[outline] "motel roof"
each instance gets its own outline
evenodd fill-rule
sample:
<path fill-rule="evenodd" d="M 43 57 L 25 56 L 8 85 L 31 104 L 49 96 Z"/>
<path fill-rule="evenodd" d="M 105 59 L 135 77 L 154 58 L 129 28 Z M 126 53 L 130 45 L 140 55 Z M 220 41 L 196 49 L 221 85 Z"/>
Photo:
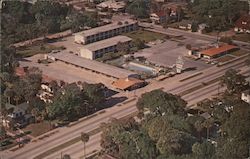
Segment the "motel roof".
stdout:
<path fill-rule="evenodd" d="M 91 51 L 95 51 L 105 48 L 116 45 L 118 42 L 122 42 L 122 43 L 131 41 L 132 39 L 128 37 L 119 35 L 120 36 L 117 36 L 103 40 L 96 42 L 86 45 L 85 45 L 81 48 L 87 49 Z"/>
<path fill-rule="evenodd" d="M 89 36 L 94 35 L 99 33 L 108 31 L 123 27 L 123 26 L 127 26 L 128 25 L 137 23 L 137 21 L 129 19 L 127 19 L 123 21 L 119 21 L 123 23 L 121 25 L 119 25 L 118 22 L 114 22 L 110 24 L 102 26 L 87 30 L 84 31 L 76 34 L 81 35 L 82 35 L 86 37 Z M 128 22 L 128 24 L 124 23 L 127 22 Z"/>
<path fill-rule="evenodd" d="M 102 63 L 97 61 L 91 60 L 84 58 L 80 57 L 76 55 L 65 52 L 58 52 L 60 53 L 50 54 L 48 55 L 58 60 L 68 63 L 91 70 L 92 71 L 107 75 L 108 76 L 113 77 L 118 79 L 121 78 L 125 78 L 131 75 L 136 74 L 134 72 L 120 68 Z"/>
<path fill-rule="evenodd" d="M 134 84 L 139 84 L 144 82 L 144 81 L 139 79 L 130 77 L 131 78 L 121 78 L 116 81 L 112 84 L 115 88 L 122 90 L 125 90 L 132 86 L 136 85 Z"/>
<path fill-rule="evenodd" d="M 232 45 L 230 45 L 226 44 L 228 45 L 223 45 L 218 47 L 217 49 L 217 47 L 211 48 L 200 52 L 204 55 L 211 56 L 213 56 L 223 53 L 227 51 L 231 51 L 230 50 L 238 48 L 239 47 Z"/>

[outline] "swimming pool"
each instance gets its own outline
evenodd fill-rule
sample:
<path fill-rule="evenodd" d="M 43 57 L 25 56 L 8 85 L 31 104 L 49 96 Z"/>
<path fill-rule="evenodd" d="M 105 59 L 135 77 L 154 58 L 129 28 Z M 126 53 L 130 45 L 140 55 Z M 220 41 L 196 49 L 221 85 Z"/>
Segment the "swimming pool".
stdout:
<path fill-rule="evenodd" d="M 142 72 L 145 73 L 143 72 L 150 74 L 156 74 L 157 70 L 156 72 L 156 69 L 146 66 L 132 62 L 129 62 L 126 66 L 127 68 L 134 71 Z"/>

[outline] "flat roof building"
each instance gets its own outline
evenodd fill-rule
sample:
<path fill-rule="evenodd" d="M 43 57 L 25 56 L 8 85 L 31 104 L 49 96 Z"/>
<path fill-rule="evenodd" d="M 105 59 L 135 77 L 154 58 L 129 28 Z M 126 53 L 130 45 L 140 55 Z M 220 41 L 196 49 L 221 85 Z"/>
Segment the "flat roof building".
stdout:
<path fill-rule="evenodd" d="M 106 64 L 96 61 L 83 58 L 76 55 L 64 52 L 60 52 L 58 53 L 50 54 L 49 53 L 47 57 L 55 61 L 59 61 L 87 70 L 110 77 L 117 79 L 121 78 L 125 78 L 137 74 L 131 71 L 120 68 L 110 65 Z"/>
<path fill-rule="evenodd" d="M 128 20 L 117 22 L 116 22 L 106 25 L 88 30 L 75 34 L 75 42 L 81 44 L 87 44 L 102 40 L 115 36 L 119 35 L 123 33 L 133 31 L 137 29 L 138 27 L 138 22 L 130 19 L 126 19 Z"/>
<path fill-rule="evenodd" d="M 201 53 L 200 51 L 201 57 L 209 58 L 209 59 L 211 58 L 215 58 L 223 55 L 226 54 L 231 51 L 238 49 L 238 47 L 233 45 L 229 45 L 227 44 L 225 45 L 221 45 L 223 46 L 216 47 L 201 51 Z"/>
<path fill-rule="evenodd" d="M 112 83 L 113 84 L 111 85 L 117 89 L 125 91 L 127 90 L 129 91 L 142 87 L 146 85 L 146 82 L 142 80 L 136 78 L 130 77 L 126 77 L 128 78 L 121 78 L 116 81 Z"/>
<path fill-rule="evenodd" d="M 119 35 L 121 36 L 116 36 L 111 38 L 100 41 L 86 45 L 83 46 L 80 50 L 80 56 L 85 58 L 93 60 L 95 59 L 104 56 L 102 55 L 109 52 L 113 52 L 117 51 L 117 45 L 118 43 L 127 44 L 129 45 L 132 40 L 131 38 L 124 36 L 123 36 Z"/>

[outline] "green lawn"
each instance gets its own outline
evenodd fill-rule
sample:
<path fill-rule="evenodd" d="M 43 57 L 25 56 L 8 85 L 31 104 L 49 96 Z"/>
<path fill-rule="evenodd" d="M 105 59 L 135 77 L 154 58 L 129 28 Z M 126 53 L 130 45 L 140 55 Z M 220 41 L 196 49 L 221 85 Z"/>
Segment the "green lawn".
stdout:
<path fill-rule="evenodd" d="M 45 54 L 51 52 L 53 50 L 62 50 L 62 47 L 57 47 L 49 44 L 45 44 L 41 45 L 42 44 L 39 44 L 35 45 L 29 46 L 25 48 L 18 48 L 16 52 L 17 54 L 17 56 L 22 57 L 28 57 L 38 54 Z"/>
<path fill-rule="evenodd" d="M 250 52 L 243 50 L 238 50 L 236 51 L 235 51 L 231 53 L 230 54 L 234 56 L 239 56 L 237 57 L 241 56 L 246 55 L 244 54 L 250 53 Z"/>
<path fill-rule="evenodd" d="M 140 30 L 131 32 L 127 33 L 122 34 L 126 36 L 127 36 L 133 39 L 138 39 L 138 38 L 145 41 L 147 44 L 147 42 L 154 41 L 160 39 L 165 39 L 166 35 L 159 33 L 152 32 L 150 31 L 143 30 Z"/>
<path fill-rule="evenodd" d="M 31 131 L 31 134 L 29 135 L 36 137 L 41 135 L 51 130 L 51 127 L 49 122 L 48 121 L 44 121 L 40 123 L 37 123 L 31 124 L 24 128 L 23 130 L 24 132 L 27 131 Z"/>

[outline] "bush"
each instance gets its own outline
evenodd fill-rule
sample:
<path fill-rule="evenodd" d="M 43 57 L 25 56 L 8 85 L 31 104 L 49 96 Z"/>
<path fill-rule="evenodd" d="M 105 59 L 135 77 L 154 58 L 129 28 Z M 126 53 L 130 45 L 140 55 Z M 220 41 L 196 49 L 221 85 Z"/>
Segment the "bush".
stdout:
<path fill-rule="evenodd" d="M 40 48 L 43 52 L 46 48 L 42 43 L 40 46 Z"/>
<path fill-rule="evenodd" d="M 191 50 L 191 45 L 190 44 L 186 44 L 186 49 Z"/>
<path fill-rule="evenodd" d="M 198 24 L 194 22 L 193 21 L 191 28 L 192 33 L 193 32 L 197 32 L 198 30 Z"/>

